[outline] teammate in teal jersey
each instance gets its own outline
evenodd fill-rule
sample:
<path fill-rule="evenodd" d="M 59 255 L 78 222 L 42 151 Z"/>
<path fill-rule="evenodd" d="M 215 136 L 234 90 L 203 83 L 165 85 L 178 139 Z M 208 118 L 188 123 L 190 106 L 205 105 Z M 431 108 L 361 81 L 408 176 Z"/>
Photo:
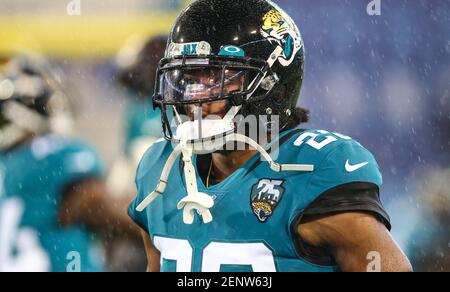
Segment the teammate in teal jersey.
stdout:
<path fill-rule="evenodd" d="M 167 40 L 167 36 L 158 36 L 144 39 L 134 36 L 129 39 L 119 52 L 116 58 L 116 62 L 119 70 L 118 75 L 118 80 L 121 86 L 126 90 L 127 104 L 125 115 L 125 153 L 127 157 L 133 158 L 136 152 L 140 153 L 139 160 L 142 156 L 140 144 L 148 145 L 155 141 L 161 137 L 161 124 L 159 111 L 152 108 L 150 98 L 153 94 L 155 82 L 155 72 L 159 61 L 164 54 L 166 44 Z"/>
<path fill-rule="evenodd" d="M 296 107 L 303 79 L 304 57 L 303 41 L 295 22 L 280 8 L 268 0 L 196 0 L 178 16 L 169 38 L 165 57 L 160 63 L 153 104 L 161 109 L 164 138 L 157 142 L 146 152 L 137 171 L 136 181 L 138 193 L 128 212 L 143 230 L 142 234 L 147 251 L 149 271 L 269 271 L 411 271 L 408 260 L 389 234 L 390 221 L 380 202 L 379 191 L 382 180 L 379 168 L 371 153 L 350 137 L 322 130 L 306 130 L 296 127 L 309 119 L 307 111 Z M 174 122 L 168 118 L 169 111 L 175 116 Z"/>
<path fill-rule="evenodd" d="M 107 196 L 103 180 L 103 166 L 96 152 L 82 141 L 64 137 L 58 133 L 67 113 L 67 101 L 39 61 L 34 61 L 28 58 L 16 58 L 7 63 L 0 72 L 0 271 L 103 271 L 102 255 L 97 252 L 93 241 L 95 237 L 93 231 L 109 235 L 113 232 L 130 232 L 131 220 L 127 219 L 125 208 L 121 213 L 118 203 Z"/>
<path fill-rule="evenodd" d="M 141 158 L 150 145 L 161 137 L 161 122 L 159 110 L 152 108 L 150 98 L 154 92 L 155 78 L 155 72 L 158 66 L 159 60 L 163 57 L 167 40 L 167 36 L 159 36 L 146 39 L 137 36 L 133 36 L 123 45 L 116 57 L 117 73 L 117 79 L 120 91 L 124 97 L 126 105 L 124 115 L 124 141 L 123 154 L 116 159 L 109 175 L 108 180 L 108 188 L 118 196 L 135 194 L 134 178 L 135 172 Z"/>
<path fill-rule="evenodd" d="M 130 203 L 136 192 L 134 181 L 134 177 L 139 161 L 150 145 L 161 137 L 161 121 L 159 111 L 151 107 L 151 97 L 154 91 L 155 79 L 155 74 L 159 61 L 164 55 L 167 40 L 167 36 L 160 36 L 145 38 L 138 36 L 132 36 L 124 44 L 116 56 L 117 76 L 120 91 L 123 95 L 125 104 L 124 125 L 124 145 L 122 153 L 114 162 L 107 180 L 107 186 L 111 193 L 117 197 L 127 197 Z M 141 271 L 145 269 L 146 263 L 145 254 L 140 237 L 132 241 L 117 237 L 113 242 L 109 241 L 108 250 L 111 260 L 109 266 L 112 271 Z"/>

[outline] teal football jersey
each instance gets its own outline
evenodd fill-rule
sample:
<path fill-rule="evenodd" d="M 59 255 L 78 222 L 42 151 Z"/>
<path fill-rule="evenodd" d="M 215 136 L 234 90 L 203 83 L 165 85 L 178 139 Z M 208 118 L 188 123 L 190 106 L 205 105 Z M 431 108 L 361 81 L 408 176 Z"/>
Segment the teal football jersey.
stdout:
<path fill-rule="evenodd" d="M 143 212 L 138 212 L 134 209 L 145 197 L 155 189 L 165 162 L 172 151 L 171 143 L 163 141 L 153 145 L 144 156 L 138 169 L 136 181 L 138 190 L 137 199 L 130 205 L 129 214 L 140 226 L 148 231 L 155 246 L 161 253 L 161 271 L 207 271 L 211 272 L 226 271 L 336 271 L 339 267 L 316 265 L 301 257 L 295 245 L 292 226 L 298 216 L 317 198 L 326 191 L 341 185 L 353 182 L 365 182 L 381 186 L 382 178 L 377 163 L 371 153 L 357 142 L 346 136 L 325 131 L 309 130 L 303 132 L 291 130 L 280 135 L 278 151 L 272 151 L 271 155 L 280 164 L 314 164 L 314 172 L 273 172 L 267 163 L 260 161 L 260 154 L 255 156 L 225 180 L 208 188 L 203 184 L 202 179 L 198 176 L 199 191 L 214 197 L 214 206 L 210 209 L 214 220 L 206 225 L 198 216 L 192 225 L 183 224 L 182 210 L 177 210 L 177 203 L 187 194 L 184 183 L 184 176 L 181 167 L 173 167 L 170 174 L 167 187 L 164 193 L 156 198 Z"/>
<path fill-rule="evenodd" d="M 84 226 L 73 226 L 62 228 L 58 225 L 58 216 L 61 207 L 62 193 L 65 188 L 84 178 L 98 177 L 102 175 L 103 168 L 97 154 L 81 141 L 72 141 L 56 135 L 48 135 L 36 139 L 9 152 L 0 154 L 0 271 L 66 271 L 69 264 L 74 260 L 80 263 L 80 271 L 97 271 L 102 270 L 101 264 L 92 259 L 92 239 Z"/>

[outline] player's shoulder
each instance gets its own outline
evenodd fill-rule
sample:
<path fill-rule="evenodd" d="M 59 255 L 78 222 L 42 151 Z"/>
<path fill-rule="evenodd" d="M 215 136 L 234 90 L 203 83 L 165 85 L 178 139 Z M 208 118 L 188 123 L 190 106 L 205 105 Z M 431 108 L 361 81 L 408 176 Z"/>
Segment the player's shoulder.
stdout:
<path fill-rule="evenodd" d="M 36 162 L 50 169 L 58 169 L 60 174 L 64 174 L 64 177 L 70 177 L 73 175 L 84 175 L 88 174 L 101 175 L 104 170 L 104 164 L 100 155 L 89 143 L 82 139 L 63 136 L 55 134 L 49 134 L 37 138 L 32 141 L 30 148 L 33 158 Z"/>
<path fill-rule="evenodd" d="M 137 171 L 136 179 L 138 180 L 150 174 L 156 173 L 159 171 L 158 175 L 160 174 L 165 163 L 167 159 L 173 150 L 173 146 L 171 142 L 161 138 L 153 143 L 146 151 L 140 161 Z"/>
<path fill-rule="evenodd" d="M 279 161 L 283 163 L 289 163 L 310 164 L 314 166 L 314 171 L 311 176 L 316 181 L 310 184 L 319 188 L 318 193 L 336 186 L 351 182 L 369 182 L 378 185 L 382 185 L 382 175 L 376 160 L 372 153 L 364 147 L 357 141 L 348 136 L 333 132 L 322 130 L 303 130 L 297 132 L 287 141 L 281 145 L 279 153 L 280 157 Z"/>
<path fill-rule="evenodd" d="M 323 130 L 307 129 L 309 130 L 297 129 L 285 134 L 288 139 L 281 137 L 280 140 L 279 155 L 282 160 L 289 160 L 298 163 L 300 159 L 304 163 L 310 163 L 316 165 L 323 163 L 330 157 L 340 156 L 349 158 L 357 159 L 361 156 L 373 156 L 370 152 L 356 140 L 349 136 L 335 132 Z"/>

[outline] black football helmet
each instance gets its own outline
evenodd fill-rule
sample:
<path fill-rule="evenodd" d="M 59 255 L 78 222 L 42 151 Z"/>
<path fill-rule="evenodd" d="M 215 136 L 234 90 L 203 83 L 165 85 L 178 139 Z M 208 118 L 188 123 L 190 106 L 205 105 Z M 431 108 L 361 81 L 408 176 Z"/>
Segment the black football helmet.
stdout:
<path fill-rule="evenodd" d="M 161 109 L 163 129 L 166 139 L 173 139 L 176 134 L 169 120 L 172 113 L 176 117 L 180 114 L 186 114 L 186 105 L 202 106 L 219 102 L 227 104 L 227 116 L 240 114 L 245 117 L 251 115 L 268 117 L 269 122 L 274 115 L 278 116 L 278 130 L 283 130 L 296 106 L 303 80 L 304 64 L 304 44 L 300 33 L 295 23 L 284 11 L 271 1 L 265 0 L 197 0 L 185 9 L 176 20 L 169 37 L 165 54 L 159 65 L 153 101 L 155 106 Z M 178 127 L 183 122 L 179 117 L 176 121 Z M 206 138 L 203 134 L 196 138 Z M 215 134 L 221 134 L 219 129 Z"/>

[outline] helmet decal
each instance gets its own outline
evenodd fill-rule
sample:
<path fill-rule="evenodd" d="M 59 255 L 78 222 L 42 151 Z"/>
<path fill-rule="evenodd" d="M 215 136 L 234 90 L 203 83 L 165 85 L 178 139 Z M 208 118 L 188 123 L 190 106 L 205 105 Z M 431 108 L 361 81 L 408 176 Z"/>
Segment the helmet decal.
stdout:
<path fill-rule="evenodd" d="M 261 34 L 273 44 L 275 44 L 283 48 L 283 54 L 277 60 L 285 67 L 290 65 L 293 61 L 297 53 L 303 46 L 303 42 L 299 31 L 292 19 L 288 16 L 275 9 L 272 9 L 263 16 L 263 24 L 261 30 Z"/>
<path fill-rule="evenodd" d="M 242 48 L 235 46 L 230 45 L 226 46 L 222 46 L 221 51 L 220 49 L 219 55 L 224 56 L 232 56 L 243 57 L 245 56 L 245 52 Z"/>
<path fill-rule="evenodd" d="M 168 48 L 167 55 L 167 57 L 171 58 L 173 57 L 185 55 L 210 55 L 211 53 L 211 46 L 208 42 L 204 41 L 200 41 L 202 42 L 182 43 L 171 43 Z"/>

